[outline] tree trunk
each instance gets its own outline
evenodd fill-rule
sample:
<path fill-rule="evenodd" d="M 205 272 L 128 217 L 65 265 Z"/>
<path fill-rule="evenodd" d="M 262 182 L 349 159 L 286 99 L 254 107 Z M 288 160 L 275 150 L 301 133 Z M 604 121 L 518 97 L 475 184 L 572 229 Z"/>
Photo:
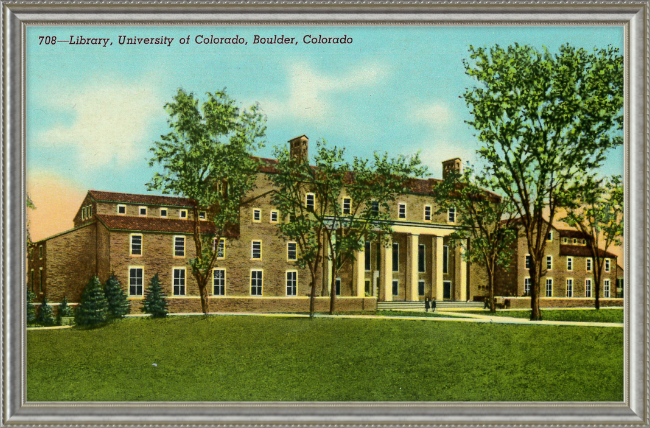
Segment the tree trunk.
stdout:
<path fill-rule="evenodd" d="M 198 285 L 200 294 L 201 306 L 202 311 L 204 315 L 207 315 L 209 311 L 209 300 L 207 294 L 207 275 L 204 281 L 196 277 Z"/>
<path fill-rule="evenodd" d="M 491 312 L 496 312 L 496 307 L 494 291 L 494 272 L 493 270 L 489 272 L 488 271 L 489 291 L 489 296 L 490 308 Z"/>
<path fill-rule="evenodd" d="M 316 280 L 315 275 L 312 271 L 311 279 L 311 283 L 310 302 L 310 319 L 314 317 L 315 307 L 315 300 L 316 286 L 315 282 Z"/>
<path fill-rule="evenodd" d="M 334 312 L 335 311 L 336 295 L 336 261 L 335 259 L 332 265 L 331 275 L 331 279 L 332 278 L 330 286 L 330 310 L 329 312 L 331 316 Z"/>
<path fill-rule="evenodd" d="M 602 279 L 602 274 L 599 273 L 599 267 L 595 266 L 594 278 L 595 305 L 595 309 L 598 310 L 600 309 L 600 303 L 599 298 L 601 281 Z"/>
<path fill-rule="evenodd" d="M 540 270 L 537 264 L 541 262 L 536 261 L 535 263 L 531 263 L 531 267 L 529 271 L 531 276 L 531 321 L 538 320 L 542 319 L 539 303 L 540 287 L 540 282 L 541 278 L 539 274 Z"/>

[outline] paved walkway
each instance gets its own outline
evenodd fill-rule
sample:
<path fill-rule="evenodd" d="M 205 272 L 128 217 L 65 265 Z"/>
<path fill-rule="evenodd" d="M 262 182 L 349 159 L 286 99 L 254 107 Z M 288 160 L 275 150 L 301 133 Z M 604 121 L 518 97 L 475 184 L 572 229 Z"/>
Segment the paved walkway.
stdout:
<path fill-rule="evenodd" d="M 377 319 L 388 320 L 394 319 L 405 320 L 439 322 L 465 322 L 499 324 L 536 325 L 571 326 L 579 326 L 623 328 L 624 323 L 587 322 L 569 321 L 531 321 L 525 318 L 503 317 L 478 314 L 461 313 L 449 311 L 444 311 L 445 315 L 450 315 L 449 317 L 431 316 L 390 316 L 368 315 L 341 315 L 315 314 L 314 317 L 323 318 Z M 286 318 L 308 318 L 309 314 L 267 313 L 245 312 L 215 312 L 208 315 L 227 316 L 256 316 Z M 44 330 L 69 328 L 72 326 L 57 326 L 53 327 L 28 327 L 28 330 Z M 172 316 L 202 316 L 202 313 L 178 313 L 168 315 Z M 133 314 L 126 317 L 138 317 L 149 316 L 144 314 Z"/>

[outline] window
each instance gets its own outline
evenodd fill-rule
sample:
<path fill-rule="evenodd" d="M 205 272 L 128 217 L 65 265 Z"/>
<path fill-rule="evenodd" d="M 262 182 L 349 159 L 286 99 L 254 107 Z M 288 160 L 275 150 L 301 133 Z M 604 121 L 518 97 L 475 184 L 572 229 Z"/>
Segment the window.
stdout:
<path fill-rule="evenodd" d="M 426 264 L 425 245 L 423 244 L 419 244 L 418 253 L 418 272 L 422 272 L 420 273 L 426 272 Z"/>
<path fill-rule="evenodd" d="M 552 241 L 553 239 L 553 232 L 551 231 L 549 232 L 548 232 L 546 240 L 548 241 Z"/>
<path fill-rule="evenodd" d="M 41 245 L 39 245 L 39 259 L 42 259 L 43 257 L 43 246 Z"/>
<path fill-rule="evenodd" d="M 531 286 L 531 277 L 530 279 L 529 277 L 524 279 L 524 295 L 528 296 L 529 294 L 530 296 Z"/>
<path fill-rule="evenodd" d="M 570 278 L 566 280 L 566 296 L 569 298 L 573 297 L 573 279 Z"/>
<path fill-rule="evenodd" d="M 604 297 L 606 298 L 610 298 L 610 281 L 609 279 L 605 279 L 604 282 Z"/>
<path fill-rule="evenodd" d="M 525 267 L 526 269 L 530 269 L 531 265 L 531 257 L 530 255 L 526 255 L 525 258 Z"/>
<path fill-rule="evenodd" d="M 447 246 L 443 246 L 443 274 L 445 274 L 449 273 L 449 247 Z"/>
<path fill-rule="evenodd" d="M 213 295 L 217 296 L 221 296 L 225 295 L 226 272 L 225 269 L 213 269 Z"/>
<path fill-rule="evenodd" d="M 351 212 L 351 199 L 349 198 L 344 198 L 343 201 L 342 210 L 343 214 L 350 214 Z"/>
<path fill-rule="evenodd" d="M 605 259 L 605 272 L 610 272 L 610 259 Z"/>
<path fill-rule="evenodd" d="M 185 268 L 173 268 L 173 296 L 181 296 L 185 295 Z"/>
<path fill-rule="evenodd" d="M 296 296 L 297 294 L 297 272 L 295 271 L 287 271 L 286 274 L 286 292 L 287 296 Z"/>
<path fill-rule="evenodd" d="M 372 294 L 371 287 L 371 281 L 368 279 L 366 279 L 365 282 L 365 294 L 366 296 L 370 296 Z"/>
<path fill-rule="evenodd" d="M 547 256 L 546 259 L 546 265 L 548 270 L 552 270 L 552 256 Z"/>
<path fill-rule="evenodd" d="M 217 258 L 220 259 L 224 259 L 225 257 L 225 240 L 224 238 L 220 238 L 218 248 L 216 243 L 217 239 L 218 238 L 214 238 L 213 243 L 213 251 L 217 251 Z"/>
<path fill-rule="evenodd" d="M 393 279 L 392 284 L 392 294 L 395 295 L 399 295 L 399 280 L 395 279 Z"/>
<path fill-rule="evenodd" d="M 117 205 L 117 214 L 120 215 L 125 215 L 126 213 L 126 206 L 124 205 Z"/>
<path fill-rule="evenodd" d="M 259 209 L 253 209 L 253 222 L 254 222 L 258 223 L 261 222 L 261 210 Z"/>
<path fill-rule="evenodd" d="M 592 279 L 586 279 L 585 282 L 585 297 L 591 298 L 592 296 Z"/>
<path fill-rule="evenodd" d="M 568 243 L 568 239 L 566 238 L 562 238 L 562 242 L 563 244 L 567 244 Z"/>
<path fill-rule="evenodd" d="M 86 208 L 84 207 L 82 207 L 81 210 L 81 215 L 80 215 L 82 222 L 85 218 L 85 212 Z"/>
<path fill-rule="evenodd" d="M 424 208 L 424 221 L 431 221 L 431 206 L 426 205 Z"/>
<path fill-rule="evenodd" d="M 142 216 L 146 216 L 147 214 L 147 207 L 139 207 L 139 215 Z"/>
<path fill-rule="evenodd" d="M 262 242 L 260 241 L 252 241 L 252 253 L 251 258 L 254 259 L 261 259 L 262 257 Z"/>
<path fill-rule="evenodd" d="M 340 296 L 341 294 L 341 278 L 336 278 L 335 281 L 335 292 L 337 296 Z"/>
<path fill-rule="evenodd" d="M 274 210 L 270 211 L 270 222 L 273 223 L 277 223 L 278 221 L 278 211 Z"/>
<path fill-rule="evenodd" d="M 313 193 L 310 193 L 306 194 L 306 208 L 309 209 L 313 210 L 315 207 L 315 196 Z"/>
<path fill-rule="evenodd" d="M 129 296 L 143 296 L 143 268 L 129 268 Z"/>
<path fill-rule="evenodd" d="M 577 244 L 578 241 L 575 237 L 573 240 L 573 244 Z"/>
<path fill-rule="evenodd" d="M 206 220 L 206 212 L 204 211 L 199 211 L 198 216 L 200 221 L 201 220 Z"/>
<path fill-rule="evenodd" d="M 88 208 L 88 217 L 92 217 L 92 211 L 93 213 L 92 206 L 93 205 L 89 205 Z"/>
<path fill-rule="evenodd" d="M 259 270 L 252 270 L 251 273 L 251 295 L 256 296 L 261 296 L 263 287 L 263 271 Z"/>
<path fill-rule="evenodd" d="M 185 237 L 183 236 L 175 236 L 174 239 L 174 256 L 177 257 L 184 257 L 185 255 Z"/>
<path fill-rule="evenodd" d="M 131 234 L 131 255 L 134 256 L 141 256 L 142 254 L 142 235 L 140 234 Z"/>
<path fill-rule="evenodd" d="M 187 210 L 183 209 L 181 210 L 179 210 L 179 218 L 183 219 L 187 219 Z"/>
<path fill-rule="evenodd" d="M 546 278 L 546 297 L 552 297 L 553 293 L 553 280 L 552 278 L 548 278 L 547 280 Z"/>
<path fill-rule="evenodd" d="M 419 296 L 424 296 L 425 292 L 425 281 L 423 280 L 419 280 L 418 283 L 418 292 Z"/>
<path fill-rule="evenodd" d="M 287 245 L 287 258 L 289 261 L 293 261 L 297 260 L 297 244 L 294 242 L 288 242 Z"/>
<path fill-rule="evenodd" d="M 393 243 L 392 246 L 392 268 L 393 272 L 398 272 L 399 270 L 399 244 L 397 243 Z"/>
<path fill-rule="evenodd" d="M 572 257 L 568 257 L 567 260 L 567 269 L 568 271 L 572 271 L 573 269 L 573 259 Z"/>
<path fill-rule="evenodd" d="M 43 267 L 39 268 L 39 292 L 43 293 L 43 287 L 44 283 L 43 278 Z"/>
<path fill-rule="evenodd" d="M 582 244 L 585 245 L 586 245 L 586 239 L 582 239 Z"/>
<path fill-rule="evenodd" d="M 587 258 L 586 261 L 586 270 L 587 272 L 591 272 L 592 270 L 592 264 L 593 262 L 591 258 Z"/>
<path fill-rule="evenodd" d="M 448 209 L 448 223 L 455 223 L 456 221 L 456 212 L 455 207 L 452 207 Z"/>
<path fill-rule="evenodd" d="M 371 242 L 369 241 L 365 241 L 364 256 L 365 271 L 371 271 Z"/>
<path fill-rule="evenodd" d="M 399 203 L 398 206 L 398 218 L 401 219 L 406 219 L 406 204 L 404 203 Z"/>
<path fill-rule="evenodd" d="M 379 213 L 379 202 L 377 201 L 371 201 L 371 210 L 373 215 L 378 215 Z"/>
<path fill-rule="evenodd" d="M 168 210 L 165 208 L 161 208 L 160 211 L 160 217 L 167 217 L 168 215 Z"/>

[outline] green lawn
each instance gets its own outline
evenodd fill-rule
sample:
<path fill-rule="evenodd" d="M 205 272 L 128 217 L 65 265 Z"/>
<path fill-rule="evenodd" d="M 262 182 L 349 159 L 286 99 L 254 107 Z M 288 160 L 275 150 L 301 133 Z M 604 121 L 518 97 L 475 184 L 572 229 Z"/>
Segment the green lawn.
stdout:
<path fill-rule="evenodd" d="M 624 323 L 624 309 L 602 309 L 597 311 L 594 309 L 580 309 L 552 310 L 542 309 L 542 319 L 552 321 L 567 321 Z M 477 314 L 530 319 L 531 310 L 512 311 L 509 310 L 505 311 L 498 311 L 494 314 L 487 311 L 457 311 L 459 312 Z"/>
<path fill-rule="evenodd" d="M 195 317 L 161 319 L 130 318 L 95 330 L 71 329 L 28 331 L 27 336 L 27 397 L 28 401 L 61 400 L 243 401 L 388 400 L 462 401 L 525 400 L 550 401 L 623 401 L 623 329 L 587 327 L 508 325 L 400 320 L 322 318 L 283 318 L 236 316 Z"/>

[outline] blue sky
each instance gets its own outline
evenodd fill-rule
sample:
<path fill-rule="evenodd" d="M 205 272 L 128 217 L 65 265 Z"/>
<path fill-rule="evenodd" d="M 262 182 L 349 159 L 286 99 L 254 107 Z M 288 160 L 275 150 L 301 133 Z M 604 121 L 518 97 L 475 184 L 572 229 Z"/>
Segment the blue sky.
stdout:
<path fill-rule="evenodd" d="M 566 42 L 590 49 L 612 45 L 623 48 L 623 27 L 152 27 L 31 27 L 27 27 L 27 169 L 28 189 L 38 189 L 45 177 L 56 177 L 73 188 L 142 193 L 154 170 L 147 166 L 148 149 L 167 129 L 163 106 L 180 87 L 199 94 L 224 88 L 244 107 L 258 101 L 268 117 L 268 145 L 258 155 L 271 157 L 273 147 L 305 133 L 312 143 L 324 137 L 329 144 L 346 147 L 346 154 L 367 157 L 375 151 L 409 155 L 419 151 L 433 178 L 441 176 L 441 161 L 457 156 L 474 162 L 477 142 L 465 120 L 470 119 L 467 107 L 459 95 L 474 83 L 463 73 L 462 60 L 468 57 L 468 46 L 527 44 L 555 51 Z M 39 45 L 39 36 L 49 36 L 68 41 L 71 36 L 109 37 L 114 45 L 106 47 L 68 44 Z M 118 35 L 133 37 L 174 37 L 172 45 L 118 45 Z M 194 43 L 196 35 L 246 38 L 248 45 L 207 45 Z M 302 44 L 304 35 L 345 36 L 353 38 L 352 44 Z M 266 37 L 278 34 L 298 39 L 298 45 L 253 45 L 254 34 Z M 623 174 L 623 149 L 610 152 L 603 173 Z M 190 44 L 180 45 L 178 39 L 190 36 Z"/>

